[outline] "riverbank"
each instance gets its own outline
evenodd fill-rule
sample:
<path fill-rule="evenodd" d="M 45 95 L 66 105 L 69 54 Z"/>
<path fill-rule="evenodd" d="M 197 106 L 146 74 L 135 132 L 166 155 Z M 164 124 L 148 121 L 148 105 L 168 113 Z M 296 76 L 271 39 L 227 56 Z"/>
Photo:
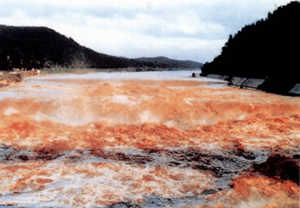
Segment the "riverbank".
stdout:
<path fill-rule="evenodd" d="M 15 74 L 3 72 L 0 71 L 0 87 L 2 87 L 10 85 L 11 83 L 15 83 L 22 82 L 24 77 L 25 76 L 21 73 L 15 73 Z"/>
<path fill-rule="evenodd" d="M 225 75 L 215 74 L 200 74 L 200 76 L 227 81 L 228 85 L 231 86 L 247 89 L 252 89 L 264 91 L 269 93 L 285 95 L 290 96 L 300 96 L 300 83 L 295 82 L 295 83 L 291 82 L 290 84 L 288 79 L 276 79 L 274 80 L 266 78 L 262 79 L 257 78 L 241 77 Z"/>

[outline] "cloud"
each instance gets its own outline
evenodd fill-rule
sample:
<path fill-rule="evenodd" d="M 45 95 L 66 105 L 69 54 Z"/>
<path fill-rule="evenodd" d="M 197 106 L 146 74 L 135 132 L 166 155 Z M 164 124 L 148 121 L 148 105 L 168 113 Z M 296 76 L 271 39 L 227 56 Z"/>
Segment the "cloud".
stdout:
<path fill-rule="evenodd" d="M 107 53 L 112 55 L 132 57 L 165 55 L 173 58 L 199 60 L 203 62 L 212 60 L 219 52 L 230 34 L 234 34 L 245 25 L 266 17 L 268 12 L 273 10 L 278 6 L 287 4 L 290 0 L 270 0 L 266 1 L 258 0 L 151 0 L 144 1 L 138 0 L 90 0 L 86 1 L 82 0 L 25 0 L 11 0 L 0 3 L 0 24 L 20 26 L 47 26 L 65 35 L 70 36 L 78 42 L 99 52 Z"/>

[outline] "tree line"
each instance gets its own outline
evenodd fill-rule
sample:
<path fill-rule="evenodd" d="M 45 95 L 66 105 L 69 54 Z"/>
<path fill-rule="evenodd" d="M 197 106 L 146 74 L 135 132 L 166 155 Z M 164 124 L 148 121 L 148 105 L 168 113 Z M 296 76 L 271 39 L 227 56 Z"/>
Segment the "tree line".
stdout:
<path fill-rule="evenodd" d="M 299 57 L 300 43 L 300 32 L 299 28 L 300 20 L 300 3 L 295 1 L 288 4 L 288 5 L 277 8 L 273 13 L 269 13 L 266 18 L 244 27 L 234 35 L 230 35 L 228 40 L 224 46 L 220 55 L 216 57 L 211 63 L 205 63 L 202 69 L 202 75 L 213 74 L 218 74 L 243 77 L 256 78 L 261 78 L 269 80 L 265 84 L 269 88 L 277 88 L 276 91 L 282 90 L 281 88 L 287 88 L 300 82 L 300 76 L 298 75 L 300 71 Z"/>

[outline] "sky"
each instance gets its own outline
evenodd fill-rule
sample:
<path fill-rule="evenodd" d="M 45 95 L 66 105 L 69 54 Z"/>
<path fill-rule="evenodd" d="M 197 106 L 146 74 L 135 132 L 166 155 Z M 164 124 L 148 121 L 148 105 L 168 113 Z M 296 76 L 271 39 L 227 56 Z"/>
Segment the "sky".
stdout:
<path fill-rule="evenodd" d="M 292 0 L 25 0 L 0 0 L 0 24 L 16 26 L 47 26 L 68 37 L 72 37 L 75 41 L 98 52 L 130 58 L 164 56 L 182 60 L 192 60 L 202 62 L 212 61 L 221 51 L 230 34 L 234 34 L 244 26 L 266 17 L 268 13 L 273 11 L 279 6 L 285 5 Z"/>

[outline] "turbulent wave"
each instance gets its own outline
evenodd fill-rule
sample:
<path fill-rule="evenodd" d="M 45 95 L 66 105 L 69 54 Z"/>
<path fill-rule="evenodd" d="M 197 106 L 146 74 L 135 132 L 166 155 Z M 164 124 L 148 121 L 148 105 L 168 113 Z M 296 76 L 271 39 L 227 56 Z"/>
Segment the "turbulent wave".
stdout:
<path fill-rule="evenodd" d="M 207 79 L 191 80 L 184 78 L 144 78 L 148 74 L 139 73 L 144 77 L 131 79 L 129 74 L 119 75 L 118 79 L 95 79 L 99 74 L 82 79 L 71 76 L 37 78 L 15 86 L 0 89 L 0 206 L 57 207 L 219 207 L 266 207 L 270 206 L 287 207 L 298 207 L 299 180 L 293 173 L 299 169 L 300 117 L 300 105 L 299 98 L 274 95 L 256 91 L 231 88 Z M 276 166 L 276 161 L 283 161 Z"/>

